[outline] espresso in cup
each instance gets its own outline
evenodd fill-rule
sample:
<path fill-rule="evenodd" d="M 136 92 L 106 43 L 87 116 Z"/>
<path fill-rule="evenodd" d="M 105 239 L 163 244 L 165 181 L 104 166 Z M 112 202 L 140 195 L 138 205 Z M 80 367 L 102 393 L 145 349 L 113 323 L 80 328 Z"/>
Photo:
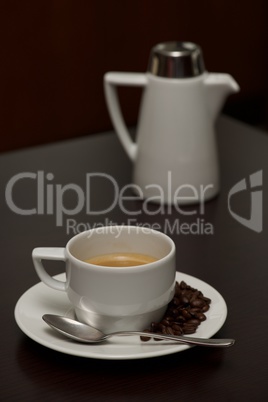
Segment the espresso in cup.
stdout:
<path fill-rule="evenodd" d="M 147 264 L 158 260 L 154 257 L 149 255 L 136 253 L 126 253 L 120 252 L 122 253 L 114 253 L 96 256 L 85 260 L 86 263 L 102 266 L 113 267 L 132 267 Z"/>
<path fill-rule="evenodd" d="M 73 237 L 67 244 L 65 248 L 37 248 L 33 250 L 33 261 L 37 274 L 44 283 L 55 290 L 66 292 L 76 317 L 80 321 L 106 332 L 125 330 L 142 330 L 150 325 L 153 321 L 158 322 L 162 319 L 169 303 L 174 296 L 176 279 L 175 250 L 174 242 L 165 234 L 155 230 L 141 227 L 123 225 L 98 228 L 83 232 Z M 48 274 L 42 260 L 61 260 L 65 262 L 66 281 L 60 281 Z"/>

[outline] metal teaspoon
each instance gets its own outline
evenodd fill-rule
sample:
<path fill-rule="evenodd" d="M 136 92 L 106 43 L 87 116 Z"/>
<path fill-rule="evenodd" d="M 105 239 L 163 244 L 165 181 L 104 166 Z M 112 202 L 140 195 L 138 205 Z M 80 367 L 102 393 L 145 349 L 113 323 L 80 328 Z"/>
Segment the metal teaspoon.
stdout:
<path fill-rule="evenodd" d="M 87 343 L 99 343 L 104 341 L 113 336 L 121 336 L 134 335 L 150 337 L 159 339 L 176 341 L 183 344 L 192 345 L 216 347 L 227 347 L 231 346 L 235 343 L 235 339 L 208 339 L 170 335 L 149 333 L 140 331 L 126 331 L 114 332 L 109 334 L 105 334 L 99 330 L 86 324 L 80 322 L 67 317 L 49 314 L 45 314 L 42 318 L 52 328 L 64 335 L 76 341 Z"/>

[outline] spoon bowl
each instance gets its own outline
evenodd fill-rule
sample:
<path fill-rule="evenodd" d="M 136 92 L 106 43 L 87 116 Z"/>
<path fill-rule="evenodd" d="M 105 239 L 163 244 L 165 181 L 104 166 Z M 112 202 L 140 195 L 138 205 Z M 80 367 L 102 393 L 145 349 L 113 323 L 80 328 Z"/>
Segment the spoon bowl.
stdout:
<path fill-rule="evenodd" d="M 105 334 L 99 330 L 86 324 L 80 322 L 67 317 L 49 314 L 45 314 L 42 318 L 49 326 L 63 335 L 76 341 L 86 343 L 98 343 L 106 341 L 109 338 L 113 336 L 128 336 L 132 335 L 141 336 L 158 339 L 175 341 L 183 344 L 192 345 L 216 347 L 227 347 L 231 346 L 235 343 L 234 339 L 210 339 L 182 336 L 149 333 L 142 331 L 126 331 L 114 332 L 109 334 Z"/>

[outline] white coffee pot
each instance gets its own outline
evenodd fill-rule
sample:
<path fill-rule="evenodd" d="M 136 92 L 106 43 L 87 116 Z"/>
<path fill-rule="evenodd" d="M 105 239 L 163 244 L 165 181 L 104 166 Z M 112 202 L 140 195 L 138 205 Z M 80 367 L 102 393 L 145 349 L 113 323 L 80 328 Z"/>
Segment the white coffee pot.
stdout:
<path fill-rule="evenodd" d="M 228 74 L 216 73 L 209 73 L 205 70 L 201 48 L 195 44 L 187 42 L 170 42 L 157 45 L 152 49 L 150 57 L 148 71 L 144 73 L 109 72 L 104 75 L 104 82 L 105 94 L 108 110 L 116 132 L 126 152 L 134 164 L 133 175 L 133 188 L 140 198 L 144 198 L 156 203 L 176 204 L 181 205 L 202 202 L 214 197 L 219 191 L 219 168 L 217 146 L 214 128 L 216 119 L 227 95 L 238 91 L 239 87 L 235 80 Z M 133 141 L 124 121 L 118 99 L 116 85 L 140 86 L 144 87 L 137 127 L 136 142 Z"/>

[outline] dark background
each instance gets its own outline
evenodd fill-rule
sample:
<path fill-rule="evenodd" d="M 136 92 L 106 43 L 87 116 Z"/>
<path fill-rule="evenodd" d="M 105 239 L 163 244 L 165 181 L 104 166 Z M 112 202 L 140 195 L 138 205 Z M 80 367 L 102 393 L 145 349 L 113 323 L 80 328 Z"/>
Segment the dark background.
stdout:
<path fill-rule="evenodd" d="M 172 40 L 184 40 L 196 42 L 202 47 L 207 70 L 213 72 L 228 72 L 235 78 L 241 87 L 241 92 L 228 98 L 224 112 L 248 123 L 267 128 L 267 88 L 267 6 L 265 0 L 254 0 L 239 2 L 228 0 L 191 1 L 165 0 L 108 1 L 42 0 L 36 1 L 2 0 L 0 4 L 1 55 L 0 70 L 0 117 L 1 131 L 0 152 L 27 146 L 59 140 L 106 130 L 112 128 L 105 104 L 103 89 L 103 74 L 110 70 L 142 72 L 146 70 L 150 50 L 156 43 Z M 135 124 L 137 118 L 140 90 L 127 88 L 119 91 L 127 124 Z"/>

